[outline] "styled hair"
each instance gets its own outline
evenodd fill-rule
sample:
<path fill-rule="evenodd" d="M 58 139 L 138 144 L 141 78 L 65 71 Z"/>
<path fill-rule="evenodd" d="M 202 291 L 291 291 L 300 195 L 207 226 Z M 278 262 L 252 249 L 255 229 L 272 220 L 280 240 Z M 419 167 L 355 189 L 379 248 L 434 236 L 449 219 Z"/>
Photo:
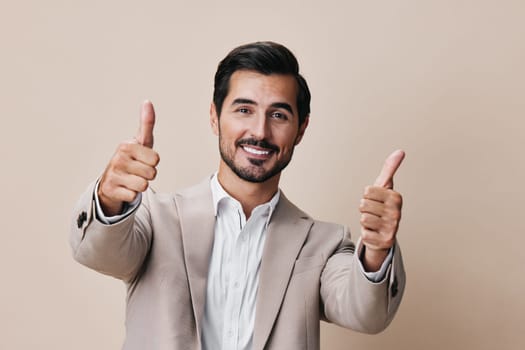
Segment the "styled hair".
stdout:
<path fill-rule="evenodd" d="M 296 101 L 299 117 L 299 125 L 302 125 L 310 113 L 310 105 L 311 95 L 306 81 L 299 72 L 299 66 L 296 58 L 291 51 L 284 46 L 274 42 L 267 41 L 246 44 L 233 49 L 219 64 L 215 75 L 213 99 L 217 112 L 220 117 L 224 100 L 229 91 L 229 86 L 231 75 L 238 70 L 252 70 L 265 75 L 277 74 L 290 75 L 294 76 L 297 83 L 298 90 Z"/>

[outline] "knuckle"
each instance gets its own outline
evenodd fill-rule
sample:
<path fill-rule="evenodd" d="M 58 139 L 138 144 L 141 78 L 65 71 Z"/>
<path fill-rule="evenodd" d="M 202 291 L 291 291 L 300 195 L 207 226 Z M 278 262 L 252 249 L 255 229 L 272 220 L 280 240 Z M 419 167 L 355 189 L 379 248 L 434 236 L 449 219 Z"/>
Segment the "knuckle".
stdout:
<path fill-rule="evenodd" d="M 106 180 L 105 182 L 101 182 L 99 185 L 99 194 L 106 195 L 111 191 L 111 187 Z"/>
<path fill-rule="evenodd" d="M 390 224 L 388 223 L 384 223 L 381 228 L 381 232 L 383 235 L 387 235 L 391 234 L 392 230 L 392 228 Z"/>
<path fill-rule="evenodd" d="M 372 231 L 366 229 L 362 229 L 361 232 L 361 239 L 369 243 L 375 242 L 377 238 L 375 233 Z"/>
<path fill-rule="evenodd" d="M 396 221 L 396 222 L 400 220 L 401 218 L 401 212 L 398 210 L 394 210 L 396 211 L 393 211 L 391 215 L 392 219 Z"/>
<path fill-rule="evenodd" d="M 394 231 L 396 226 L 396 225 L 395 221 L 391 220 L 386 220 L 383 225 L 384 228 L 387 233 L 390 233 Z"/>
<path fill-rule="evenodd" d="M 124 159 L 123 155 L 121 152 L 117 152 L 111 160 L 111 162 L 110 162 L 113 168 L 115 168 L 119 166 L 119 165 L 123 163 L 123 159 Z"/>
<path fill-rule="evenodd" d="M 157 169 L 153 167 L 152 167 L 150 171 L 149 178 L 151 180 L 155 179 L 157 174 Z"/>
<path fill-rule="evenodd" d="M 118 146 L 117 151 L 120 152 L 129 153 L 131 150 L 132 144 L 128 142 L 121 142 Z"/>
<path fill-rule="evenodd" d="M 124 154 L 123 152 L 117 152 L 113 157 L 110 162 L 110 163 L 109 167 L 110 171 L 114 171 L 118 169 L 122 169 L 123 168 L 127 158 Z"/>
<path fill-rule="evenodd" d="M 145 192 L 148 187 L 148 181 L 144 179 L 143 178 L 141 182 L 140 180 L 139 188 L 140 192 Z"/>
<path fill-rule="evenodd" d="M 154 165 L 154 166 L 158 165 L 160 161 L 160 157 L 158 153 L 156 152 L 155 151 L 153 159 Z"/>
<path fill-rule="evenodd" d="M 396 208 L 392 209 L 393 208 L 389 208 L 385 210 L 385 214 L 384 215 L 386 220 L 387 220 L 390 222 L 396 222 L 400 220 L 401 216 L 401 212 Z"/>
<path fill-rule="evenodd" d="M 394 236 L 391 236 L 385 240 L 384 240 L 383 244 L 384 242 L 384 247 L 387 248 L 388 248 L 392 247 L 395 241 Z"/>
<path fill-rule="evenodd" d="M 390 195 L 391 200 L 396 206 L 400 207 L 402 204 L 403 200 L 401 194 L 397 193 L 399 192 L 392 191 L 391 196 Z"/>
<path fill-rule="evenodd" d="M 99 184 L 99 191 L 106 193 L 111 192 L 115 185 L 115 177 L 113 172 L 107 172 Z"/>

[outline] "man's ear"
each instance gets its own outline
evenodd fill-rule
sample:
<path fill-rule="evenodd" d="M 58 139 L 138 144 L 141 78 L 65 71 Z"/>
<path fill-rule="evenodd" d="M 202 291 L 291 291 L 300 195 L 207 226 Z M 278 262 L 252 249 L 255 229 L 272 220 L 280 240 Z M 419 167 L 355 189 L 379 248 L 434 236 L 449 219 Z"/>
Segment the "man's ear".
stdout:
<path fill-rule="evenodd" d="M 299 131 L 295 141 L 295 145 L 298 145 L 301 141 L 304 135 L 306 129 L 309 123 L 309 114 L 305 119 L 301 126 L 299 127 Z"/>
<path fill-rule="evenodd" d="M 210 106 L 210 123 L 213 133 L 218 136 L 219 134 L 219 119 L 216 108 L 214 103 L 212 102 Z"/>

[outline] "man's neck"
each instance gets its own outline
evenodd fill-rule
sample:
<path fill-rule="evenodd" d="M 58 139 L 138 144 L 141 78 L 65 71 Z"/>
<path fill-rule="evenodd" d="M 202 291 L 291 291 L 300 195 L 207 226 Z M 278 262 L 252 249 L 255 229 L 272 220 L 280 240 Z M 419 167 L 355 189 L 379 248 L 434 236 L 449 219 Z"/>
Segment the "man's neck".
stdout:
<path fill-rule="evenodd" d="M 276 175 L 264 182 L 258 183 L 250 182 L 242 179 L 232 172 L 230 168 L 221 164 L 218 173 L 218 180 L 220 184 L 227 193 L 241 203 L 246 218 L 249 218 L 254 208 L 271 200 L 277 191 L 280 177 L 280 173 Z"/>

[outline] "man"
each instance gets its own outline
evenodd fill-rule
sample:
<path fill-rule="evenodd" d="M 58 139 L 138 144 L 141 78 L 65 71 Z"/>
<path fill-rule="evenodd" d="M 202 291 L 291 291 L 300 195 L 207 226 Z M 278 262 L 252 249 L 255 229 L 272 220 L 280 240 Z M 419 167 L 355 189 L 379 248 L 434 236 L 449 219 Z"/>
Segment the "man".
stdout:
<path fill-rule="evenodd" d="M 200 184 L 173 195 L 158 194 L 148 189 L 148 182 L 154 179 L 159 158 L 153 147 L 154 110 L 150 101 L 143 104 L 139 132 L 134 140 L 122 143 L 99 180 L 88 188 L 75 210 L 71 239 L 75 259 L 88 267 L 123 280 L 127 285 L 126 337 L 123 349 L 319 349 L 320 319 L 359 331 L 373 333 L 383 330 L 391 321 L 400 303 L 405 281 L 400 251 L 395 239 L 401 213 L 401 196 L 392 190 L 394 173 L 404 157 L 403 151 L 396 151 L 387 160 L 374 186 L 367 187 L 361 205 L 361 237 L 356 250 L 347 230 L 341 226 L 314 220 L 291 203 L 278 188 L 281 171 L 288 165 L 308 126 L 310 93 L 293 54 L 284 46 L 269 42 L 258 42 L 236 48 L 220 63 L 215 78 L 215 89 L 210 111 L 210 126 L 219 139 L 220 161 L 218 172 Z"/>

